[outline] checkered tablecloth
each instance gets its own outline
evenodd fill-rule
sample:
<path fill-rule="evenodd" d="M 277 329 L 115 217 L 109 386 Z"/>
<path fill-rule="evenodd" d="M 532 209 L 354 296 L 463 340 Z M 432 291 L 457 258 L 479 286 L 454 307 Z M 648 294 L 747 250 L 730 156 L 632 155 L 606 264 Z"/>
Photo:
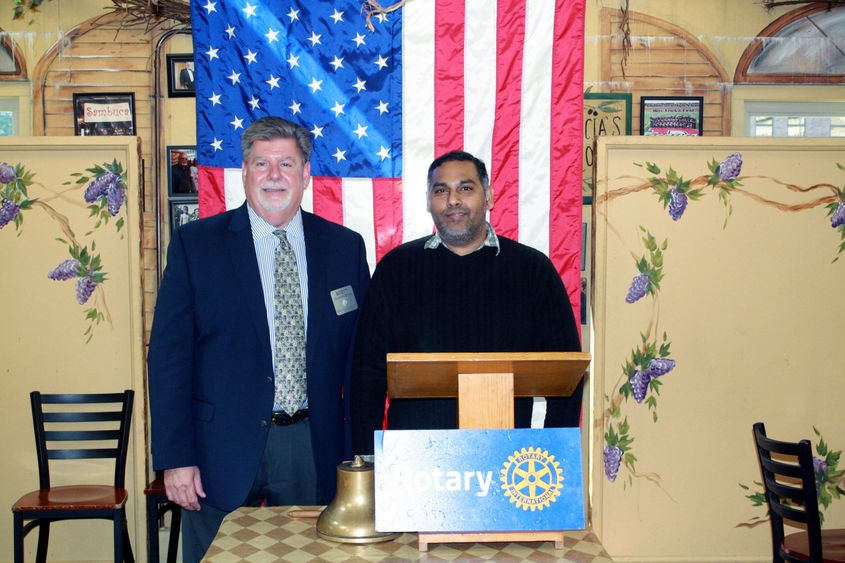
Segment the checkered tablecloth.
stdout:
<path fill-rule="evenodd" d="M 613 563 L 595 536 L 589 531 L 565 532 L 564 549 L 555 549 L 553 542 L 500 543 L 474 543 L 431 544 L 427 552 L 417 551 L 417 534 L 407 533 L 390 542 L 361 545 L 336 543 L 319 538 L 316 531 L 316 518 L 293 518 L 288 516 L 288 512 L 299 507 L 244 508 L 232 512 L 226 517 L 204 561 L 214 563 L 296 561 L 473 561 L 486 560 L 499 562 L 518 561 L 562 561 L 582 563 Z"/>

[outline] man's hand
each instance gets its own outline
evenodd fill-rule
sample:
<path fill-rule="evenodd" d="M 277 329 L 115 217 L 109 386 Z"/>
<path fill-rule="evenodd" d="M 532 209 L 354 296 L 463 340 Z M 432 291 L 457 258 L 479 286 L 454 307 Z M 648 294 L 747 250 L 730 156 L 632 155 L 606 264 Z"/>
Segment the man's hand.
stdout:
<path fill-rule="evenodd" d="M 164 470 L 164 481 L 167 497 L 170 501 L 174 502 L 185 509 L 195 511 L 200 509 L 200 505 L 197 497 L 205 498 L 206 496 L 203 489 L 199 470 L 197 466 L 192 466 L 169 469 Z"/>

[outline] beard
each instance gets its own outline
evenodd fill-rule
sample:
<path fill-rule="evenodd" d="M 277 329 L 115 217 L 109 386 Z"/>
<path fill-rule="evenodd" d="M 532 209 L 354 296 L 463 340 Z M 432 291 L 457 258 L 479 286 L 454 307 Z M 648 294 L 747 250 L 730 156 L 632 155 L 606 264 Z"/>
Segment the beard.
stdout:
<path fill-rule="evenodd" d="M 486 228 L 486 223 L 483 214 L 479 220 L 474 220 L 470 214 L 469 221 L 465 228 L 459 230 L 451 229 L 446 226 L 446 222 L 441 216 L 434 219 L 435 225 L 438 233 L 442 241 L 447 245 L 451 246 L 462 247 L 472 242 L 478 238 L 480 233 Z"/>
<path fill-rule="evenodd" d="M 290 206 L 292 202 L 292 191 L 290 187 L 286 185 L 277 183 L 265 183 L 259 188 L 257 200 L 262 209 L 271 213 L 278 213 L 287 210 Z M 274 192 L 270 195 L 264 192 L 265 189 L 278 190 L 285 190 L 281 192 Z"/>

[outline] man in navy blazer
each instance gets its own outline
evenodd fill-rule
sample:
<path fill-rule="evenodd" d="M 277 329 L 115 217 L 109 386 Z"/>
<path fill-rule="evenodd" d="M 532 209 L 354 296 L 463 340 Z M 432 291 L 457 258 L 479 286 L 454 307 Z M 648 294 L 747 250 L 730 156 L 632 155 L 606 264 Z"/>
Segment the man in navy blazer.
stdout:
<path fill-rule="evenodd" d="M 255 122 L 243 133 L 243 180 L 247 203 L 236 209 L 185 225 L 174 232 L 156 306 L 148 357 L 154 469 L 163 471 L 168 498 L 184 507 L 183 543 L 185 561 L 201 560 L 225 515 L 239 506 L 263 503 L 277 505 L 328 503 L 336 490 L 336 468 L 349 453 L 345 418 L 353 337 L 369 274 L 363 240 L 357 233 L 300 210 L 300 201 L 310 178 L 310 140 L 308 130 L 280 118 L 266 117 Z M 305 326 L 306 402 L 295 413 L 281 411 L 276 398 L 276 355 L 275 346 L 274 257 L 284 235 L 296 256 Z"/>

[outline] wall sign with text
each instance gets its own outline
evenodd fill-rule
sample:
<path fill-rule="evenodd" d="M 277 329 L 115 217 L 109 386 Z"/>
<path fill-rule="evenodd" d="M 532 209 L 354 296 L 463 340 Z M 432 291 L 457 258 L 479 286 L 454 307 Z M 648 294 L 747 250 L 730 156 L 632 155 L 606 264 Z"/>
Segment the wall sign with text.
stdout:
<path fill-rule="evenodd" d="M 86 136 L 135 135 L 135 118 L 134 93 L 73 93 L 74 131 L 76 136 Z"/>
<path fill-rule="evenodd" d="M 583 529 L 585 524 L 580 428 L 548 429 L 379 431 L 375 433 L 375 468 L 376 530 L 383 531 L 459 532 L 466 531 L 533 531 Z"/>
<path fill-rule="evenodd" d="M 586 92 L 584 96 L 583 130 L 584 134 L 583 152 L 584 150 L 582 193 L 586 203 L 590 202 L 592 197 L 595 168 L 595 153 L 598 136 L 619 136 L 631 134 L 631 117 L 632 95 L 628 93 L 600 93 Z"/>

